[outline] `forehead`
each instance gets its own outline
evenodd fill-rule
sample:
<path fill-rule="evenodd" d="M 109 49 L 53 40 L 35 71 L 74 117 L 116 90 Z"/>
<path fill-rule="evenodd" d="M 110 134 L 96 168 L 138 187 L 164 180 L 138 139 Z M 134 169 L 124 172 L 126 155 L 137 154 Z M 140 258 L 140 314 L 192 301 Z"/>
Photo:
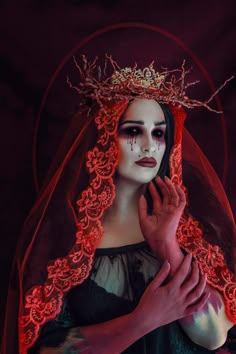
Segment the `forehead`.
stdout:
<path fill-rule="evenodd" d="M 161 122 L 165 121 L 165 117 L 161 107 L 157 101 L 149 99 L 137 99 L 133 101 L 132 102 L 128 107 L 122 118 L 123 122 L 127 120 L 139 120 L 146 122 L 155 122 L 153 123 Z"/>

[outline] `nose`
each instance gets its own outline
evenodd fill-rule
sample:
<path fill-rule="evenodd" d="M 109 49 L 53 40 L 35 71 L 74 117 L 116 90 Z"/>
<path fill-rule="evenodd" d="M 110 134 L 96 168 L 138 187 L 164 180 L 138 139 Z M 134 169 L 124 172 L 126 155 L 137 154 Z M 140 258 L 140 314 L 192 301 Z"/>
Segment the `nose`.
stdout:
<path fill-rule="evenodd" d="M 152 136 L 146 136 L 146 138 L 144 142 L 143 141 L 143 145 L 142 148 L 143 152 L 148 153 L 146 152 L 153 153 L 156 151 L 156 143 L 153 138 Z"/>
<path fill-rule="evenodd" d="M 153 145 L 149 146 L 144 146 L 143 148 L 143 152 L 155 152 L 156 151 L 156 147 Z"/>

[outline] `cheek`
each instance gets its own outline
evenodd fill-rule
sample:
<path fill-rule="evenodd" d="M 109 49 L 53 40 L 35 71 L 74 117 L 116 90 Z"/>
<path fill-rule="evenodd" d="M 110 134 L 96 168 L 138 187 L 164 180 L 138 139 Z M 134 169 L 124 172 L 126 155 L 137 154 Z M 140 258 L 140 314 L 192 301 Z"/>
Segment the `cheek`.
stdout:
<path fill-rule="evenodd" d="M 157 160 L 161 162 L 162 159 L 165 153 L 166 147 L 166 143 L 164 142 L 165 143 L 161 143 L 159 146 L 158 144 L 155 152 L 155 156 Z"/>
<path fill-rule="evenodd" d="M 131 144 L 127 143 L 127 141 L 121 140 L 119 144 L 120 152 L 120 163 L 126 162 L 127 163 L 134 160 L 136 155 L 137 155 L 137 144 L 133 144 L 131 147 Z"/>

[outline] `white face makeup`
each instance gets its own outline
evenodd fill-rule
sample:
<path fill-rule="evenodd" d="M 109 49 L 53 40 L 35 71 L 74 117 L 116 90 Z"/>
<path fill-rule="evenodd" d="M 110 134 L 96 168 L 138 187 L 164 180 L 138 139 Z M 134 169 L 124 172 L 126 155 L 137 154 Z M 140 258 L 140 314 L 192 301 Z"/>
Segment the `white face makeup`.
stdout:
<path fill-rule="evenodd" d="M 129 106 L 122 120 L 119 125 L 118 133 L 120 148 L 120 161 L 118 167 L 118 175 L 120 178 L 124 178 L 130 182 L 132 181 L 139 184 L 149 183 L 157 174 L 166 148 L 165 135 L 166 124 L 164 114 L 159 104 L 155 100 L 143 99 L 135 99 Z"/>

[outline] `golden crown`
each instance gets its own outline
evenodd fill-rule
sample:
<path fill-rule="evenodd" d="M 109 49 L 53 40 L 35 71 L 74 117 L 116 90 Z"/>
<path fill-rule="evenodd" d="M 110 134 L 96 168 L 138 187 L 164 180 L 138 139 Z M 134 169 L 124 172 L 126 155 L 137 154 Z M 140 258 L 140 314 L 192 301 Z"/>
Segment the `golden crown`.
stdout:
<path fill-rule="evenodd" d="M 104 101 L 140 98 L 156 99 L 159 103 L 171 104 L 188 108 L 200 107 L 202 106 L 213 112 L 223 113 L 209 106 L 209 104 L 217 94 L 234 76 L 228 79 L 213 93 L 209 99 L 205 101 L 201 101 L 189 98 L 186 94 L 186 89 L 194 85 L 200 81 L 186 82 L 186 77 L 192 69 L 185 69 L 185 60 L 179 69 L 170 70 L 164 69 L 160 72 L 155 70 L 153 66 L 154 62 L 152 62 L 142 70 L 137 68 L 137 63 L 132 67 L 120 68 L 111 56 L 106 55 L 103 69 L 97 62 L 97 56 L 94 61 L 90 63 L 85 55 L 81 55 L 82 65 L 79 65 L 75 57 L 73 57 L 74 62 L 80 73 L 80 81 L 78 85 L 73 85 L 67 76 L 67 82 L 71 88 L 75 89 L 84 99 L 82 104 L 95 99 L 102 107 Z M 113 71 L 111 75 L 106 74 L 109 64 Z"/>

